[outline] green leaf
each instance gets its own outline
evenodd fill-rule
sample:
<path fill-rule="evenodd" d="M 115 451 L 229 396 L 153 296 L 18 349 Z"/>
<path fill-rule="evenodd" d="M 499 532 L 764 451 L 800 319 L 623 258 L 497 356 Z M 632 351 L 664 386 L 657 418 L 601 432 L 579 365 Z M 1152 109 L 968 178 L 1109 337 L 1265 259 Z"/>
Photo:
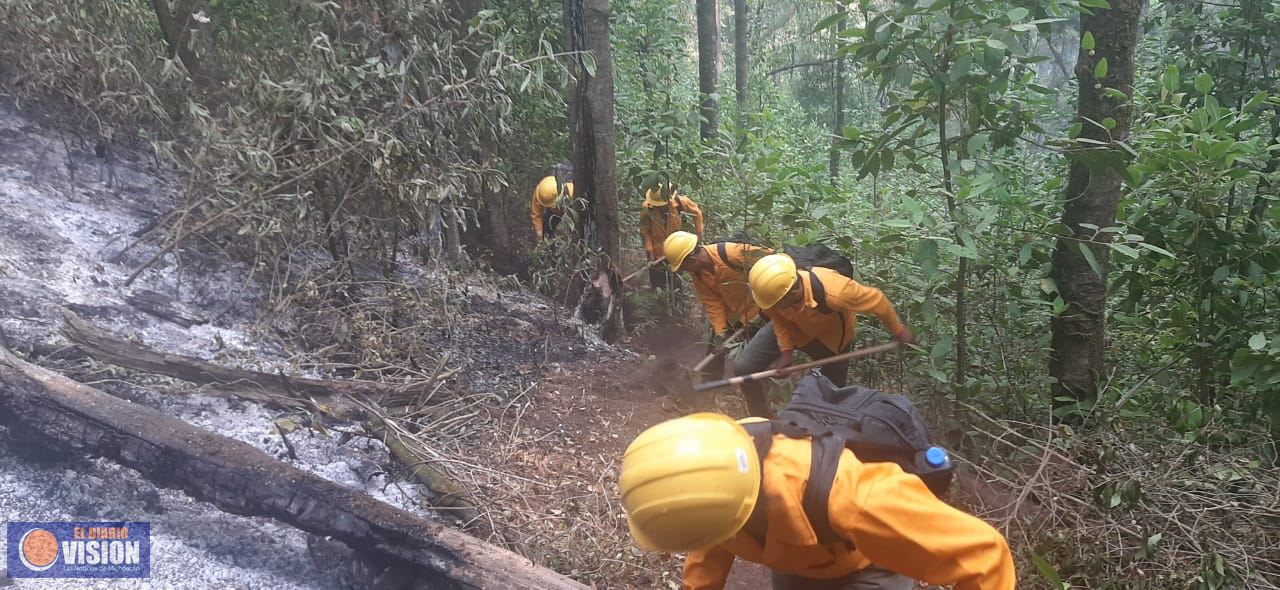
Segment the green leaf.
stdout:
<path fill-rule="evenodd" d="M 1180 80 L 1179 69 L 1173 65 L 1168 65 L 1162 78 L 1162 84 L 1165 90 L 1172 92 L 1176 91 L 1180 84 Z"/>
<path fill-rule="evenodd" d="M 985 42 L 987 46 L 993 49 L 1000 50 L 1007 50 L 1007 46 L 1004 42 L 994 38 L 987 38 Z"/>
<path fill-rule="evenodd" d="M 1118 122 L 1113 118 L 1107 117 L 1101 122 L 1104 129 L 1111 130 L 1115 128 Z"/>
<path fill-rule="evenodd" d="M 1083 257 L 1098 277 L 1103 277 L 1102 269 L 1091 249 L 1086 242 L 1077 242 L 1077 245 Z"/>
<path fill-rule="evenodd" d="M 1242 110 L 1247 113 L 1257 110 L 1267 99 L 1267 93 L 1264 91 L 1259 91 L 1243 106 Z"/>
<path fill-rule="evenodd" d="M 925 238 L 918 241 L 916 253 L 916 260 L 920 264 L 922 272 L 926 277 L 931 277 L 937 274 L 940 260 L 938 245 L 935 240 Z"/>
<path fill-rule="evenodd" d="M 1008 12 L 1007 15 L 1011 22 L 1017 22 L 1022 20 L 1029 15 L 1029 10 L 1022 7 L 1016 7 Z"/>
<path fill-rule="evenodd" d="M 1139 254 L 1137 250 L 1127 245 L 1120 243 L 1111 243 L 1110 246 L 1114 250 L 1132 258 L 1137 258 Z"/>
<path fill-rule="evenodd" d="M 1090 50 L 1090 51 L 1095 49 L 1095 40 L 1092 33 L 1089 31 L 1085 31 L 1081 38 L 1081 48 L 1085 50 Z"/>
<path fill-rule="evenodd" d="M 1248 345 L 1252 350 L 1257 351 L 1261 350 L 1266 347 L 1268 343 L 1268 339 L 1264 333 L 1260 332 L 1253 335 L 1248 341 Z"/>
<path fill-rule="evenodd" d="M 1105 79 L 1108 72 L 1108 61 L 1106 57 L 1102 57 L 1097 63 L 1094 70 L 1094 77 L 1099 80 Z"/>
<path fill-rule="evenodd" d="M 914 73 L 910 65 L 904 64 L 896 68 L 894 79 L 896 83 L 903 87 L 909 87 L 913 79 L 913 75 Z"/>
<path fill-rule="evenodd" d="M 955 348 L 954 340 L 949 336 L 943 336 L 932 346 L 929 355 L 931 359 L 945 359 L 951 355 Z"/>
<path fill-rule="evenodd" d="M 824 18 L 815 25 L 812 32 L 816 33 L 832 26 L 838 22 L 845 19 L 847 15 L 844 11 L 840 11 Z"/>
<path fill-rule="evenodd" d="M 582 65 L 588 76 L 594 78 L 596 73 L 596 63 L 593 55 L 589 53 L 584 53 L 580 55 Z"/>
<path fill-rule="evenodd" d="M 1033 253 L 1032 243 L 1025 243 L 1022 247 L 1019 253 L 1018 260 L 1019 267 L 1025 265 L 1030 259 Z"/>
<path fill-rule="evenodd" d="M 1039 554 L 1033 553 L 1032 556 L 1033 563 L 1042 576 L 1052 585 L 1055 590 L 1060 590 L 1065 586 L 1055 568 L 1050 564 Z"/>
<path fill-rule="evenodd" d="M 1082 7 L 1091 8 L 1111 9 L 1111 4 L 1106 0 L 1080 0 L 1080 4 Z"/>
<path fill-rule="evenodd" d="M 990 138 L 990 133 L 977 133 L 970 137 L 966 144 L 967 154 L 972 155 L 977 154 L 982 148 L 986 146 Z"/>
<path fill-rule="evenodd" d="M 1169 251 L 1146 242 L 1141 242 L 1137 244 L 1137 245 L 1148 250 L 1161 254 L 1170 258 L 1177 258 L 1174 254 Z"/>
<path fill-rule="evenodd" d="M 1202 72 L 1195 77 L 1194 84 L 1196 91 L 1202 94 L 1207 94 L 1212 90 L 1214 83 L 1212 78 L 1208 73 Z"/>
<path fill-rule="evenodd" d="M 973 55 L 970 53 L 965 53 L 958 58 L 952 65 L 949 72 L 949 77 L 952 82 L 960 81 L 963 77 L 967 75 L 972 67 L 973 63 Z"/>

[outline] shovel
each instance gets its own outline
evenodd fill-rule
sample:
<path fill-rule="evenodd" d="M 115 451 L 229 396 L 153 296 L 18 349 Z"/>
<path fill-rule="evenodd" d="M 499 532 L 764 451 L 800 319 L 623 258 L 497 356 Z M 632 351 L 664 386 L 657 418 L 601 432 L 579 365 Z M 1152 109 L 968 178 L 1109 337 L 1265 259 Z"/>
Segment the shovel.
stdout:
<path fill-rule="evenodd" d="M 773 369 L 701 384 L 694 386 L 695 391 L 704 391 L 752 381 L 757 381 L 782 376 L 833 363 L 850 360 L 893 350 L 899 347 L 900 343 L 896 342 L 890 342 L 855 350 L 845 353 L 798 365 L 794 365 L 778 369 Z"/>

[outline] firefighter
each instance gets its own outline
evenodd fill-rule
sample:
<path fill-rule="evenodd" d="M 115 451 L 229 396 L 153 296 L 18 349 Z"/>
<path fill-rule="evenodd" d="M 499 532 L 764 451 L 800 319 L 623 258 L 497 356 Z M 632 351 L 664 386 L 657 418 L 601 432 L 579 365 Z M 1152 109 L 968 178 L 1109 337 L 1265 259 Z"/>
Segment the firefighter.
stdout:
<path fill-rule="evenodd" d="M 734 559 L 740 558 L 770 567 L 774 590 L 911 590 L 914 579 L 959 590 L 1013 590 L 1016 583 L 1014 563 L 1005 539 L 992 526 L 939 500 L 916 475 L 904 472 L 896 462 L 863 462 L 846 448 L 841 450 L 827 503 L 827 521 L 842 543 L 820 544 L 802 502 L 810 475 L 813 440 L 774 434 L 764 458 L 760 457 L 755 442 L 744 426 L 721 414 L 699 413 L 661 423 L 640 434 L 625 452 L 620 475 L 620 490 L 632 537 L 644 549 L 673 553 L 686 552 L 683 585 L 686 590 L 723 590 Z"/>
<path fill-rule="evenodd" d="M 643 203 L 639 229 L 649 261 L 655 261 L 664 257 L 663 246 L 665 239 L 674 232 L 682 230 L 691 230 L 698 237 L 703 236 L 704 220 L 702 211 L 692 199 L 678 194 L 675 186 L 669 183 L 664 183 L 646 191 L 645 199 Z M 654 265 L 649 272 L 651 286 L 655 288 L 665 288 L 678 286 L 678 279 L 667 270 Z"/>
<path fill-rule="evenodd" d="M 734 375 L 744 375 L 768 369 L 772 364 L 779 369 L 793 364 L 795 349 L 801 349 L 815 361 L 847 351 L 854 339 L 857 313 L 875 314 L 896 341 L 915 343 L 914 333 L 900 321 L 893 306 L 881 290 L 864 285 L 829 268 L 815 267 L 808 270 L 799 269 L 792 258 L 785 254 L 772 254 L 761 259 L 749 270 L 748 281 L 753 299 L 770 321 L 745 346 L 734 362 Z M 764 417 L 772 416 L 763 383 L 753 381 L 741 385 L 750 415 Z M 825 365 L 821 371 L 838 387 L 847 383 L 848 362 Z"/>
<path fill-rule="evenodd" d="M 567 206 L 574 196 L 574 187 L 572 167 L 565 163 L 555 165 L 539 182 L 534 189 L 531 205 L 531 219 L 537 240 L 552 237 L 563 217 Z"/>
<path fill-rule="evenodd" d="M 749 324 L 761 314 L 753 300 L 747 281 L 747 272 L 755 261 L 771 253 L 770 249 L 748 243 L 734 242 L 721 242 L 701 244 L 697 235 L 683 231 L 676 231 L 668 236 L 663 243 L 663 254 L 672 272 L 688 272 L 693 287 L 702 304 L 712 331 L 708 354 L 718 351 L 732 333 Z M 702 370 L 705 378 L 723 377 L 725 361 L 723 356 L 717 355 L 714 360 Z"/>

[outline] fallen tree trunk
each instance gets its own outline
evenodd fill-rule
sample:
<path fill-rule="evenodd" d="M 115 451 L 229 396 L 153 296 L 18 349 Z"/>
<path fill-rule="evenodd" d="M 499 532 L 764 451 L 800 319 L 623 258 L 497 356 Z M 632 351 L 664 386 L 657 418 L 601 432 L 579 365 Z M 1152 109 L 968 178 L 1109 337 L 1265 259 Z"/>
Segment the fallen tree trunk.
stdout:
<path fill-rule="evenodd" d="M 247 444 L 199 429 L 175 418 L 111 396 L 20 359 L 0 347 L 0 423 L 40 434 L 53 450 L 106 458 L 135 470 L 157 485 L 180 489 L 229 513 L 269 517 L 317 535 L 332 537 L 363 554 L 381 557 L 406 570 L 420 587 L 509 590 L 540 589 L 585 589 L 582 585 L 509 552 L 284 463 Z"/>
<path fill-rule="evenodd" d="M 381 403 L 388 396 L 404 397 L 429 388 L 432 384 L 415 384 L 400 386 L 368 381 L 341 381 L 296 377 L 232 368 L 185 356 L 162 353 L 143 344 L 122 339 L 86 322 L 73 312 L 64 309 L 63 334 L 86 354 L 96 359 L 125 368 L 164 375 L 199 384 L 218 384 L 314 396 L 339 397 L 354 394 L 362 394 Z"/>
<path fill-rule="evenodd" d="M 363 425 L 364 430 L 372 436 L 382 441 L 389 451 L 392 457 L 406 467 L 416 480 L 429 488 L 436 497 L 432 505 L 444 507 L 444 513 L 452 517 L 464 527 L 472 525 L 479 520 L 479 514 L 476 507 L 471 501 L 467 492 L 463 487 L 426 461 L 420 452 L 412 448 L 402 440 L 397 432 L 388 429 L 385 417 L 373 415 Z"/>

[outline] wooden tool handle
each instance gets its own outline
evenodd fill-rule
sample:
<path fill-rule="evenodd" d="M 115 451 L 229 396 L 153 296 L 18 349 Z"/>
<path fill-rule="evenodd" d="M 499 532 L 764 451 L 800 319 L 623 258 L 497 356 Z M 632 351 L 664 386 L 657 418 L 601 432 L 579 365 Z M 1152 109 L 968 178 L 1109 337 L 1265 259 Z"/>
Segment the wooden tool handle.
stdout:
<path fill-rule="evenodd" d="M 704 391 L 752 381 L 756 381 L 789 374 L 837 362 L 850 360 L 896 349 L 901 344 L 895 341 L 854 350 L 849 352 L 802 364 L 789 366 L 779 369 L 773 369 L 701 384 L 694 386 L 695 391 Z"/>
<path fill-rule="evenodd" d="M 699 372 L 712 362 L 712 360 L 722 352 L 725 347 L 732 343 L 745 334 L 747 327 L 743 326 L 727 338 L 722 346 L 701 360 L 693 369 L 694 372 Z"/>

